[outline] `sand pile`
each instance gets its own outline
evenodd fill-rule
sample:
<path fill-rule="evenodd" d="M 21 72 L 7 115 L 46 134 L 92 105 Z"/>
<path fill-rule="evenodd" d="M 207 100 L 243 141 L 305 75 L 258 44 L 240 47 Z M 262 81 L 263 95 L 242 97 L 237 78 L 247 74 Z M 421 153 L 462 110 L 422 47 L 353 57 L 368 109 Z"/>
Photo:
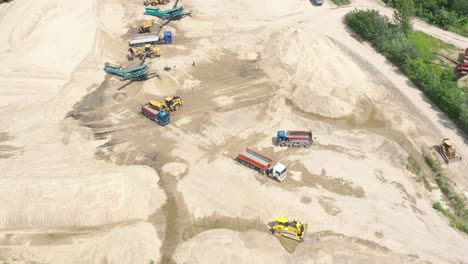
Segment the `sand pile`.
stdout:
<path fill-rule="evenodd" d="M 4 39 L 1 43 L 0 67 L 7 70 L 0 77 L 6 80 L 0 82 L 1 104 L 16 103 L 0 109 L 0 119 L 6 120 L 0 124 L 0 130 L 9 141 L 1 144 L 12 150 L 5 153 L 10 159 L 0 159 L 0 189 L 2 193 L 0 209 L 0 227 L 45 227 L 110 224 L 131 219 L 144 219 L 166 200 L 157 183 L 159 178 L 157 174 L 148 168 L 135 166 L 120 167 L 94 159 L 95 146 L 104 142 L 88 142 L 94 137 L 85 129 L 74 129 L 74 124 L 63 120 L 77 100 L 102 81 L 105 74 L 101 69 L 108 50 L 115 50 L 120 40 L 115 38 L 122 30 L 112 33 L 108 27 L 95 33 L 99 24 L 108 24 L 122 19 L 122 11 L 113 16 L 107 11 L 114 6 L 112 2 L 98 3 L 91 1 L 40 1 L 36 2 L 16 1 L 9 5 L 0 24 Z M 94 12 L 95 7 L 105 13 L 96 20 Z M 75 66 L 79 72 L 70 75 Z M 104 42 L 111 45 L 105 49 Z M 26 11 L 33 15 L 24 16 Z"/>
<path fill-rule="evenodd" d="M 319 264 L 332 263 L 338 264 L 351 263 L 361 264 L 366 263 L 380 263 L 384 264 L 405 263 L 424 263 L 414 257 L 401 255 L 372 243 L 360 240 L 335 235 L 325 236 L 317 240 L 309 237 L 306 241 L 300 244 L 296 249 L 294 253 L 290 254 L 285 250 L 276 237 L 270 234 L 257 231 L 250 231 L 242 233 L 224 229 L 206 231 L 198 235 L 192 239 L 181 244 L 176 251 L 174 258 L 177 263 L 210 263 L 214 262 L 227 264 L 232 263 L 311 263 Z"/>
<path fill-rule="evenodd" d="M 318 114 L 323 116 L 335 118 L 351 115 L 356 109 L 361 100 L 365 99 L 364 93 L 369 90 L 364 73 L 330 40 L 324 36 L 305 29 L 291 27 L 293 28 L 284 29 L 272 35 L 261 54 L 264 59 L 263 67 L 272 78 L 279 83 L 285 85 L 293 91 L 290 98 L 301 110 Z M 288 80 L 277 80 L 277 78 L 285 78 Z"/>
<path fill-rule="evenodd" d="M 77 230 L 71 232 L 59 230 L 55 232 L 52 230 L 50 234 L 33 234 L 34 242 L 29 244 L 28 239 L 28 235 L 11 232 L 7 235 L 0 234 L 0 240 L 11 247 L 0 248 L 0 259 L 5 263 L 49 263 L 54 264 L 71 263 L 117 263 L 121 264 L 134 263 L 149 263 L 149 260 L 158 260 L 161 243 L 155 232 L 154 226 L 148 223 L 138 222 L 119 226 L 114 226 L 111 231 L 107 226 L 100 231 L 84 230 L 83 231 Z M 125 240 L 125 246 L 121 245 Z"/>

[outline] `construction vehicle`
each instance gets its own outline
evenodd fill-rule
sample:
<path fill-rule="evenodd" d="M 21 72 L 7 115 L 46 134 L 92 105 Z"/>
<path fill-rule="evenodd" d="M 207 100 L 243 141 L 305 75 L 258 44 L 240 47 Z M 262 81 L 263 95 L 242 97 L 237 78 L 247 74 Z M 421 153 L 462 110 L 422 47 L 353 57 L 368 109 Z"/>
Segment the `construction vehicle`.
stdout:
<path fill-rule="evenodd" d="M 169 3 L 169 0 L 146 0 L 145 2 L 144 0 L 144 5 L 146 6 L 150 5 L 152 6 L 161 5 Z"/>
<path fill-rule="evenodd" d="M 462 74 L 467 74 L 468 72 L 468 48 L 466 48 L 465 51 L 465 53 L 461 61 L 462 62 L 459 62 L 449 57 L 437 52 L 435 52 L 435 54 L 447 60 L 455 65 L 456 65 L 457 72 L 458 71 Z"/>
<path fill-rule="evenodd" d="M 313 142 L 312 132 L 310 131 L 287 131 L 281 130 L 277 132 L 277 145 L 284 147 L 286 146 L 291 147 L 310 147 L 314 141 Z"/>
<path fill-rule="evenodd" d="M 149 103 L 143 105 L 141 109 L 141 113 L 145 116 L 159 124 L 159 125 L 164 126 L 170 123 L 170 114 L 168 111 L 162 110 L 160 111 L 156 109 Z"/>
<path fill-rule="evenodd" d="M 136 35 L 132 37 L 129 41 L 129 46 L 132 47 L 139 47 L 144 46 L 147 44 L 155 45 L 164 44 L 168 44 L 172 43 L 172 33 L 169 31 L 165 31 L 163 37 L 160 36 L 156 34 L 146 34 Z"/>
<path fill-rule="evenodd" d="M 161 10 L 158 8 L 154 9 L 154 8 L 145 7 L 145 14 L 155 16 L 164 20 L 177 20 L 182 18 L 186 16 L 190 16 L 192 14 L 189 12 L 184 12 L 185 10 L 183 6 L 177 7 L 179 0 L 176 0 L 175 4 L 174 5 L 171 9 L 165 10 Z"/>
<path fill-rule="evenodd" d="M 132 60 L 137 57 L 141 59 L 146 53 L 148 57 L 153 58 L 159 57 L 161 56 L 161 52 L 160 48 L 150 44 L 147 44 L 143 47 L 130 47 L 128 51 L 129 51 L 128 57 L 131 61 Z"/>
<path fill-rule="evenodd" d="M 157 76 L 157 71 L 150 71 L 151 63 L 145 64 L 146 56 L 147 58 L 147 53 L 145 53 L 141 61 L 137 67 L 126 69 L 121 65 L 113 64 L 106 62 L 104 69 L 107 73 L 116 75 L 122 77 L 121 80 L 123 81 L 125 80 L 138 81 L 145 80 Z"/>
<path fill-rule="evenodd" d="M 302 222 L 298 220 L 288 221 L 290 220 L 286 217 L 282 216 L 278 216 L 275 220 L 275 225 L 271 227 L 271 232 L 275 235 L 292 239 L 298 241 L 303 241 L 305 234 L 307 230 L 307 224 Z"/>
<path fill-rule="evenodd" d="M 154 24 L 152 20 L 146 20 L 140 25 L 139 29 L 139 33 L 151 33 L 151 28 L 152 28 Z"/>
<path fill-rule="evenodd" d="M 246 148 L 243 152 L 238 155 L 236 159 L 237 161 L 246 166 L 258 171 L 259 173 L 264 174 L 273 179 L 280 182 L 286 178 L 287 174 L 287 170 L 286 166 L 278 162 L 276 165 L 272 166 L 272 159 L 264 156 L 249 148 Z"/>
<path fill-rule="evenodd" d="M 181 97 L 177 96 L 172 96 L 174 97 L 166 97 L 164 101 L 161 101 L 151 100 L 150 103 L 154 109 L 156 109 L 160 111 L 164 110 L 169 111 L 176 111 L 180 109 L 180 108 L 184 103 Z"/>
<path fill-rule="evenodd" d="M 440 153 L 442 157 L 443 157 L 447 164 L 452 163 L 450 162 L 461 161 L 462 159 L 462 157 L 457 153 L 456 149 L 453 145 L 450 139 L 446 138 L 447 139 L 444 139 L 439 147 Z"/>

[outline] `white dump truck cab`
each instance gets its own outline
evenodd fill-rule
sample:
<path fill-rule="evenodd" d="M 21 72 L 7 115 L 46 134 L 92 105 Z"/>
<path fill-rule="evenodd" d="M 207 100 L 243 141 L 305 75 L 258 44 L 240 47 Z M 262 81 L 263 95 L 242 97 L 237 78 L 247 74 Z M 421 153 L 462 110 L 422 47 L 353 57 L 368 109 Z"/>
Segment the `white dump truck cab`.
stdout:
<path fill-rule="evenodd" d="M 280 182 L 284 180 L 286 178 L 287 174 L 287 168 L 284 164 L 278 163 L 276 165 L 272 167 L 269 173 L 269 176 L 274 179 Z"/>

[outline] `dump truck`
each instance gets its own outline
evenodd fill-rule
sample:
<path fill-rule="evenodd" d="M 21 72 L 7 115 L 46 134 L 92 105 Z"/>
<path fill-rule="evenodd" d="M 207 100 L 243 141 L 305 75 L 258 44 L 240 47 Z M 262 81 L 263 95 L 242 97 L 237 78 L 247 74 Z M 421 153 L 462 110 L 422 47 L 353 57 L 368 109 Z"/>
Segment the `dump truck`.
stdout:
<path fill-rule="evenodd" d="M 161 5 L 169 3 L 169 0 L 146 0 L 148 1 L 144 1 L 144 5 L 146 6 L 150 5 L 152 6 Z"/>
<path fill-rule="evenodd" d="M 271 232 L 275 235 L 292 239 L 298 241 L 303 241 L 305 235 L 307 230 L 307 224 L 302 222 L 298 220 L 288 221 L 290 220 L 286 217 L 282 216 L 278 216 L 275 220 L 275 225 L 271 227 Z"/>
<path fill-rule="evenodd" d="M 145 116 L 159 124 L 159 125 L 164 126 L 170 123 L 170 116 L 169 112 L 164 110 L 160 111 L 157 110 L 152 107 L 151 104 L 148 103 L 143 105 L 141 109 L 141 113 Z"/>
<path fill-rule="evenodd" d="M 161 52 L 160 48 L 150 44 L 147 44 L 143 47 L 130 47 L 128 51 L 129 52 L 128 57 L 131 61 L 132 60 L 137 57 L 138 58 L 142 59 L 146 52 L 148 57 L 153 58 L 160 57 L 162 53 Z"/>
<path fill-rule="evenodd" d="M 150 103 L 154 109 L 161 110 L 172 111 L 176 111 L 180 109 L 180 108 L 184 103 L 184 102 L 180 96 L 173 96 L 171 97 L 166 97 L 164 101 L 161 101 L 151 100 Z"/>
<path fill-rule="evenodd" d="M 152 20 L 145 20 L 139 27 L 139 33 L 151 33 L 151 28 L 152 28 L 154 24 Z"/>
<path fill-rule="evenodd" d="M 456 149 L 450 139 L 446 138 L 447 139 L 443 139 L 441 144 L 439 147 L 440 153 L 443 158 L 446 162 L 448 164 L 453 163 L 451 162 L 461 161 L 462 159 L 462 157 L 458 154 Z"/>
<path fill-rule="evenodd" d="M 286 166 L 278 162 L 274 167 L 272 164 L 273 163 L 272 159 L 268 158 L 249 148 L 247 148 L 237 156 L 236 160 L 242 164 L 253 169 L 257 170 L 259 173 L 264 174 L 273 179 L 280 182 L 286 178 L 287 174 L 287 170 Z"/>
<path fill-rule="evenodd" d="M 314 141 L 313 142 L 312 132 L 310 131 L 289 131 L 281 130 L 277 132 L 277 135 L 276 142 L 278 146 L 286 147 L 284 146 L 293 147 L 310 147 Z"/>
<path fill-rule="evenodd" d="M 169 31 L 165 31 L 162 37 L 156 34 L 146 34 L 134 35 L 129 41 L 129 46 L 132 47 L 144 46 L 147 44 L 155 45 L 164 44 L 168 44 L 172 43 L 172 33 Z"/>

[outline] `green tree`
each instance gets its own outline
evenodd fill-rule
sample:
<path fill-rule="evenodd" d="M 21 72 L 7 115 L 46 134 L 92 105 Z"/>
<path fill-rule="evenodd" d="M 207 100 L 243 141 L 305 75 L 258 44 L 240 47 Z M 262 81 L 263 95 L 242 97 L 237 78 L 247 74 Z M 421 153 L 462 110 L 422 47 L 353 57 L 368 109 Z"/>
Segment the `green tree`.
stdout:
<path fill-rule="evenodd" d="M 468 16 L 468 1 L 466 0 L 453 0 L 452 5 L 453 10 L 457 11 L 458 14 L 462 16 Z"/>
<path fill-rule="evenodd" d="M 395 2 L 395 6 L 396 10 L 394 12 L 394 17 L 395 19 L 403 30 L 408 33 L 412 30 L 412 21 L 411 23 L 412 18 L 415 14 L 416 9 L 415 11 L 414 1 L 412 0 L 398 0 Z"/>
<path fill-rule="evenodd" d="M 468 93 L 465 93 L 464 96 L 460 111 L 459 120 L 460 123 L 465 132 L 468 132 Z"/>

